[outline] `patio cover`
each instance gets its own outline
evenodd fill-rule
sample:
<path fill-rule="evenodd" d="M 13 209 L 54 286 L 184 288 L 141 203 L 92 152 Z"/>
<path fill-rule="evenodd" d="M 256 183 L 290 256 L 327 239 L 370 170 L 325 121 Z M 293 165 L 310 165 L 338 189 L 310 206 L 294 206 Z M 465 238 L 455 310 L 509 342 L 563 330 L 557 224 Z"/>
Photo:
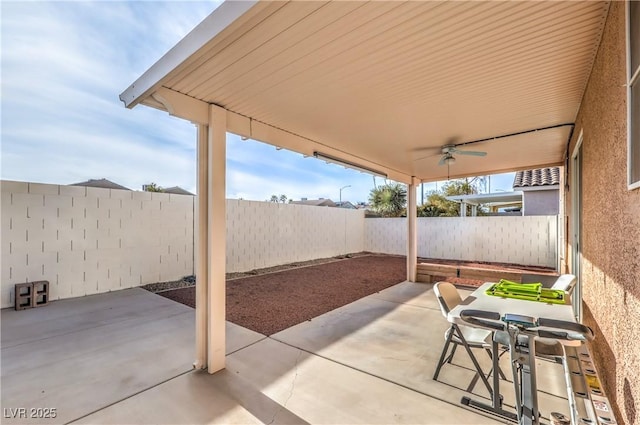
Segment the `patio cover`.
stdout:
<path fill-rule="evenodd" d="M 225 135 L 227 131 L 310 156 L 316 154 L 408 184 L 408 280 L 414 280 L 417 253 L 415 209 L 417 184 L 424 181 L 561 165 L 565 158 L 567 145 L 592 66 L 608 10 L 608 2 L 280 2 L 226 1 L 120 95 L 128 109 L 142 103 L 198 124 L 198 210 L 197 275 L 208 283 L 197 287 L 197 367 L 207 367 L 211 373 L 224 367 Z M 457 155 L 454 166 L 438 166 L 441 147 L 448 143 L 464 144 L 461 149 L 485 151 L 486 157 Z"/>
<path fill-rule="evenodd" d="M 460 215 L 465 217 L 467 212 L 465 205 L 472 205 L 472 216 L 477 216 L 477 206 L 484 204 L 492 210 L 502 207 L 520 205 L 521 207 L 523 200 L 523 191 L 514 191 L 512 192 L 505 192 L 493 193 L 477 194 L 459 195 L 447 196 L 446 199 L 452 201 L 460 203 L 463 207 L 460 208 Z"/>
<path fill-rule="evenodd" d="M 503 192 L 480 194 L 459 195 L 447 196 L 446 199 L 451 201 L 462 202 L 472 205 L 489 204 L 508 204 L 521 203 L 523 198 L 523 191 L 515 191 L 513 192 Z"/>
<path fill-rule="evenodd" d="M 599 42 L 609 3 L 603 2 L 226 2 L 209 16 L 120 96 L 129 109 L 140 102 L 195 121 L 203 120 L 194 110 L 182 111 L 174 105 L 176 96 L 219 106 L 228 111 L 228 131 L 308 155 L 318 151 L 385 173 L 391 178 L 408 184 L 411 176 L 426 181 L 562 164 L 571 125 L 576 116 Z M 488 139 L 465 148 L 488 152 L 485 158 L 458 155 L 454 166 L 438 166 L 440 146 L 450 142 L 461 143 Z M 545 128 L 549 129 L 498 139 L 494 137 Z"/>

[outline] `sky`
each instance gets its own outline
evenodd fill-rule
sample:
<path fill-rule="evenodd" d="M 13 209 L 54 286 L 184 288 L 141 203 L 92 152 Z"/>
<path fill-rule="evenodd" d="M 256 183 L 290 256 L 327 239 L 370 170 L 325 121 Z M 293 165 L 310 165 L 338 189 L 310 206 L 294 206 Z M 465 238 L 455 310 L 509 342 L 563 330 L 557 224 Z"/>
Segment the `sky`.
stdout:
<path fill-rule="evenodd" d="M 0 179 L 59 184 L 70 184 L 93 179 L 105 178 L 135 190 L 152 181 L 162 187 L 179 186 L 196 193 L 196 129 L 191 123 L 170 116 L 165 112 L 142 106 L 130 110 L 125 108 L 117 96 L 218 6 L 217 1 L 104 1 L 96 2 L 82 1 L 20 2 L 1 1 L 1 172 Z M 367 201 L 371 188 L 386 183 L 383 179 L 322 161 L 251 140 L 242 141 L 239 136 L 227 134 L 227 198 L 265 201 L 273 195 L 284 195 L 293 200 L 325 198 L 355 202 Z M 491 177 L 491 191 L 511 191 L 513 173 Z M 425 193 L 443 185 L 432 183 L 423 185 Z"/>

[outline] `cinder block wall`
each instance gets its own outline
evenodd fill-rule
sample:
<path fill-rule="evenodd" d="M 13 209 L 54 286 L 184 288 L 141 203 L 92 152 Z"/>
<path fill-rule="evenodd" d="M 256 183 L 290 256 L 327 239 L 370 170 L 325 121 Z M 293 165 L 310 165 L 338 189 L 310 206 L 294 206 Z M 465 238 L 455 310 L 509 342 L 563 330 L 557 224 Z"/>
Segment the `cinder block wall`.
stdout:
<path fill-rule="evenodd" d="M 417 228 L 418 256 L 428 258 L 496 262 L 549 267 L 557 267 L 558 229 L 557 216 L 516 216 L 514 217 L 452 217 L 418 218 Z M 407 222 L 405 218 L 381 219 L 365 219 L 365 250 L 375 252 L 406 255 Z"/>
<path fill-rule="evenodd" d="M 2 195 L 1 265 L 2 269 L 2 308 L 14 304 L 14 284 L 28 281 L 47 280 L 51 282 L 51 300 L 67 298 L 127 288 L 155 282 L 175 280 L 194 273 L 194 196 L 4 181 L 0 183 Z M 357 210 L 237 200 L 227 200 L 227 272 L 239 272 L 289 263 L 364 251 L 404 255 L 406 251 L 406 219 L 364 219 L 364 211 Z M 556 245 L 556 217 L 469 217 L 465 218 L 418 218 L 419 257 L 506 262 L 555 267 Z"/>
<path fill-rule="evenodd" d="M 244 271 L 260 268 L 363 251 L 364 247 L 364 211 L 347 209 L 238 200 L 227 200 L 227 261 L 226 266 L 228 272 Z"/>
<path fill-rule="evenodd" d="M 593 344 L 596 360 L 605 389 L 616 407 L 615 412 L 619 423 L 640 425 L 640 189 L 627 190 L 627 124 L 625 2 L 612 2 L 600 45 L 576 122 L 576 126 L 568 153 L 573 154 L 581 132 L 583 136 L 582 147 L 583 160 L 582 175 L 582 258 L 581 263 L 584 321 L 597 332 Z M 571 187 L 566 196 L 567 204 L 566 212 L 571 212 Z M 569 174 L 573 172 L 570 162 Z"/>
<path fill-rule="evenodd" d="M 1 181 L 2 219 L 1 256 L 2 280 L 1 307 L 8 307 L 14 304 L 14 284 L 29 281 L 46 280 L 50 281 L 50 296 L 52 300 L 86 295 L 137 286 L 153 282 L 173 280 L 193 273 L 193 215 L 194 197 L 190 196 L 85 187 Z"/>
<path fill-rule="evenodd" d="M 175 280 L 194 273 L 194 196 L 7 181 L 1 181 L 0 185 L 2 196 L 2 215 L 1 254 L 2 282 L 1 307 L 9 307 L 14 305 L 14 284 L 40 280 L 49 280 L 52 300 L 105 292 L 158 282 Z M 364 211 L 356 210 L 234 200 L 227 200 L 227 272 L 238 272 L 288 263 L 364 251 Z"/>

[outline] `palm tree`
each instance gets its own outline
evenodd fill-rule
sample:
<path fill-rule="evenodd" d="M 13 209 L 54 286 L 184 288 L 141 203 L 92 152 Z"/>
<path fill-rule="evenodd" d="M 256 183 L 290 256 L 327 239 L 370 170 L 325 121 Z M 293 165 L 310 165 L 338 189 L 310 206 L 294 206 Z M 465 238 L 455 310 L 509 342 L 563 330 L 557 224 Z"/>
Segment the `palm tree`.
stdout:
<path fill-rule="evenodd" d="M 407 192 L 405 186 L 398 183 L 390 183 L 378 187 L 371 190 L 369 198 L 369 202 L 373 210 L 384 217 L 400 217 L 405 210 L 407 199 L 406 201 Z"/>
<path fill-rule="evenodd" d="M 270 199 L 270 202 L 278 203 L 279 201 L 279 197 L 276 195 L 272 195 Z"/>
<path fill-rule="evenodd" d="M 286 203 L 288 199 L 289 198 L 285 195 L 284 194 L 280 195 L 279 200 L 282 203 Z"/>

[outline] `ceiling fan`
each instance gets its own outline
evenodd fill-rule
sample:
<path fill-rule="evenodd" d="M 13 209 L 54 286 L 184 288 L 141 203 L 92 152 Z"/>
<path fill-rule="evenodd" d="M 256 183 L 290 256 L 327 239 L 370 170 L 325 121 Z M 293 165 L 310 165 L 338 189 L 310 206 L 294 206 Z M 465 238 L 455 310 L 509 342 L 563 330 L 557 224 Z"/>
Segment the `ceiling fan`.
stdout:
<path fill-rule="evenodd" d="M 442 156 L 438 164 L 439 165 L 450 165 L 454 163 L 456 159 L 453 155 L 454 153 L 458 155 L 463 155 L 478 156 L 482 157 L 487 155 L 487 153 L 483 151 L 474 151 L 462 150 L 458 149 L 455 144 L 449 144 L 442 146 L 441 151 Z"/>

